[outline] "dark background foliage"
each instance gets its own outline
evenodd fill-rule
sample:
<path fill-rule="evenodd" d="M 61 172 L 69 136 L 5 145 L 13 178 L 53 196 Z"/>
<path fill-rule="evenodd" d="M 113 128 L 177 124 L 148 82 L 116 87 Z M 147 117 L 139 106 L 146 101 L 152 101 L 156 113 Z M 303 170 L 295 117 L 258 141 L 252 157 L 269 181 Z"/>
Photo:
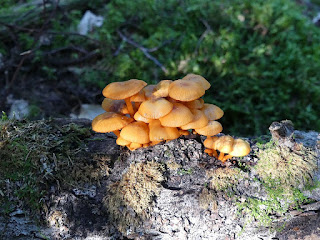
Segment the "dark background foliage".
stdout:
<path fill-rule="evenodd" d="M 128 1 L 124 0 L 102 1 L 84 1 L 80 0 L 60 1 L 55 4 L 50 1 L 40 2 L 41 9 L 34 1 L 1 0 L 0 21 L 0 52 L 4 61 L 0 74 L 2 109 L 7 110 L 6 97 L 10 94 L 30 99 L 34 110 L 31 117 L 35 118 L 67 114 L 80 103 L 98 103 L 102 102 L 101 89 L 110 82 L 136 78 L 144 80 L 151 84 L 164 79 L 178 79 L 189 73 L 195 73 L 203 76 L 213 85 L 205 94 L 205 101 L 219 106 L 226 112 L 221 121 L 224 127 L 224 133 L 242 136 L 265 134 L 271 122 L 290 118 L 299 129 L 320 131 L 320 47 L 320 30 L 312 21 L 310 17 L 315 15 L 305 3 L 288 0 L 215 0 L 170 0 L 166 1 L 154 0 Z M 104 23 L 102 27 L 94 29 L 87 37 L 76 34 L 78 24 L 83 14 L 88 9 L 104 18 Z M 58 97 L 65 99 L 65 105 L 71 107 L 55 112 L 51 106 L 49 111 L 43 106 Z M 43 95 L 35 94 L 23 94 L 22 88 L 38 88 L 45 83 L 48 99 L 43 101 Z M 60 94 L 52 95 L 53 91 Z"/>

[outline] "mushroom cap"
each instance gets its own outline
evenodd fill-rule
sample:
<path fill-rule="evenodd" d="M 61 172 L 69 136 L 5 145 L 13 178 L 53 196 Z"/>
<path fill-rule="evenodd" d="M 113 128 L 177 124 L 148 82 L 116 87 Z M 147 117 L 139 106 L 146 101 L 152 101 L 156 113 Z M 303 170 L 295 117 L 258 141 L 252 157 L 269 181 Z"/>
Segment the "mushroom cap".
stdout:
<path fill-rule="evenodd" d="M 105 112 L 95 117 L 92 122 L 92 129 L 96 132 L 105 133 L 115 131 L 120 129 L 126 126 L 133 121 L 133 119 L 126 116 L 122 115 L 112 112 Z"/>
<path fill-rule="evenodd" d="M 172 82 L 172 80 L 163 80 L 159 82 L 156 86 L 153 92 L 153 96 L 157 98 L 160 97 L 167 97 L 169 93 L 169 87 Z"/>
<path fill-rule="evenodd" d="M 239 157 L 244 156 L 249 154 L 251 149 L 249 143 L 241 139 L 235 139 L 233 145 L 233 149 L 229 154 L 233 156 Z"/>
<path fill-rule="evenodd" d="M 210 121 L 209 120 L 208 125 L 204 126 L 206 127 L 195 129 L 195 130 L 197 133 L 205 136 L 212 136 L 217 134 L 221 132 L 223 128 L 222 129 L 222 125 L 219 122 L 215 121 Z"/>
<path fill-rule="evenodd" d="M 198 83 L 193 81 L 183 80 L 176 80 L 171 83 L 169 87 L 169 96 L 174 99 L 182 101 L 191 101 L 195 100 L 199 98 L 205 94 L 205 91 L 203 87 Z"/>
<path fill-rule="evenodd" d="M 161 125 L 160 121 L 156 119 L 149 123 L 150 132 L 150 141 L 154 142 L 166 140 L 175 139 L 179 137 L 180 135 L 178 129 L 174 127 L 165 127 Z"/>
<path fill-rule="evenodd" d="M 152 119 L 143 117 L 144 116 L 140 116 L 142 115 L 137 111 L 134 116 L 134 119 L 137 121 L 146 122 L 144 123 L 149 123 L 153 120 Z"/>
<path fill-rule="evenodd" d="M 164 98 L 158 98 L 156 99 L 150 99 L 146 101 L 141 104 L 138 110 L 139 114 L 143 117 L 153 119 L 157 119 L 166 115 L 172 110 L 173 106 L 173 104 L 168 101 Z"/>
<path fill-rule="evenodd" d="M 211 136 L 207 136 L 207 137 L 204 141 L 203 143 L 206 148 L 214 149 L 213 148 L 213 144 L 214 142 Z"/>
<path fill-rule="evenodd" d="M 130 97 L 130 101 L 133 102 L 142 102 L 146 100 L 145 93 L 143 90 L 143 89 L 141 90 L 137 93 L 134 95 Z"/>
<path fill-rule="evenodd" d="M 216 120 L 221 118 L 224 114 L 223 110 L 217 106 L 213 104 L 209 104 L 205 103 L 203 107 L 201 109 L 210 121 L 211 120 Z"/>
<path fill-rule="evenodd" d="M 133 142 L 128 146 L 129 150 L 133 151 L 143 146 L 142 144 Z"/>
<path fill-rule="evenodd" d="M 143 90 L 145 94 L 146 99 L 149 99 L 154 98 L 153 93 L 156 88 L 157 85 L 147 85 L 147 86 L 143 88 Z"/>
<path fill-rule="evenodd" d="M 193 119 L 193 115 L 191 111 L 186 106 L 181 103 L 173 103 L 173 107 L 171 111 L 166 115 L 163 117 L 159 118 L 160 121 L 162 126 L 171 127 L 179 127 L 184 125 L 192 121 Z"/>
<path fill-rule="evenodd" d="M 134 122 L 126 126 L 121 130 L 120 135 L 122 138 L 128 141 L 142 144 L 150 142 L 149 141 L 149 128 L 147 124 L 143 122 Z"/>
<path fill-rule="evenodd" d="M 211 84 L 203 77 L 199 75 L 195 74 L 187 74 L 186 76 L 182 78 L 182 80 L 186 80 L 193 81 L 198 83 L 206 90 L 208 90 L 211 86 Z"/>
<path fill-rule="evenodd" d="M 218 138 L 215 142 L 215 149 L 220 151 L 221 152 L 226 153 L 230 153 L 233 149 L 234 138 L 228 135 L 226 135 Z"/>
<path fill-rule="evenodd" d="M 128 98 L 136 94 L 148 84 L 142 80 L 132 79 L 127 81 L 121 82 L 114 82 L 109 84 L 103 89 L 102 93 L 105 97 L 117 100 L 124 99 Z"/>
<path fill-rule="evenodd" d="M 121 146 L 126 146 L 130 144 L 131 142 L 124 139 L 120 136 L 119 136 L 116 141 L 117 144 Z"/>
<path fill-rule="evenodd" d="M 199 109 L 203 108 L 204 104 L 204 100 L 201 98 L 188 102 L 184 102 L 183 104 L 189 108 L 192 109 Z"/>
<path fill-rule="evenodd" d="M 191 133 L 187 130 L 178 129 L 180 136 L 184 135 L 185 136 L 191 135 L 189 134 Z"/>
<path fill-rule="evenodd" d="M 197 109 L 191 109 L 192 115 L 193 113 L 193 118 L 191 122 L 187 123 L 187 124 L 180 127 L 180 128 L 184 130 L 200 128 L 205 127 L 208 123 L 208 119 L 202 111 Z"/>
<path fill-rule="evenodd" d="M 128 114 L 128 110 L 126 104 L 124 100 L 115 100 L 108 98 L 104 98 L 101 105 L 104 110 L 108 112 L 113 112 L 117 113 Z"/>

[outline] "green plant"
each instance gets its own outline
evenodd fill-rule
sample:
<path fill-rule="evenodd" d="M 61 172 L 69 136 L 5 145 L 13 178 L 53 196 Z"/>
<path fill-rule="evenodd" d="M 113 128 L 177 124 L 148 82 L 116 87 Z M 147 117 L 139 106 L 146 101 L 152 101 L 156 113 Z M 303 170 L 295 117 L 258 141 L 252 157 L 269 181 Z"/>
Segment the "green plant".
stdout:
<path fill-rule="evenodd" d="M 206 77 L 215 87 L 210 89 L 206 100 L 222 107 L 226 114 L 221 123 L 232 133 L 243 134 L 264 134 L 271 121 L 282 119 L 292 119 L 299 129 L 320 129 L 320 120 L 316 117 L 319 110 L 320 92 L 318 67 L 320 63 L 320 51 L 317 44 L 320 39 L 320 32 L 303 14 L 300 7 L 290 0 L 254 1 L 219 1 L 199 0 L 179 2 L 170 0 L 165 2 L 145 0 L 136 2 L 119 0 L 110 2 L 106 7 L 109 17 L 101 29 L 99 38 L 107 47 L 103 48 L 104 59 L 100 62 L 110 74 L 107 81 L 117 81 L 132 78 L 143 79 L 151 83 L 161 79 L 178 79 L 190 71 Z M 138 48 L 122 38 L 118 33 L 119 31 L 136 43 L 148 49 L 157 48 L 155 52 L 149 52 L 168 70 L 164 72 Z M 305 96 L 298 100 L 296 96 Z M 112 55 L 120 49 L 117 55 Z"/>
<path fill-rule="evenodd" d="M 7 121 L 8 119 L 8 118 L 7 114 L 3 111 L 2 112 L 1 120 L 3 121 Z"/>

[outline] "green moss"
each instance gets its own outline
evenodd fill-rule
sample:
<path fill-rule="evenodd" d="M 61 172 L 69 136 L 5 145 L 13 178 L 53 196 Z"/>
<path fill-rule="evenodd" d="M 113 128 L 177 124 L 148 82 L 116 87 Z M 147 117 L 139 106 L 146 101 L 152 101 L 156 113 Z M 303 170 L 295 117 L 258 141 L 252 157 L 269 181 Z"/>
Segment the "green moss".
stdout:
<path fill-rule="evenodd" d="M 193 169 L 191 168 L 188 169 L 180 168 L 177 170 L 178 175 L 191 175 L 193 173 Z"/>
<path fill-rule="evenodd" d="M 260 178 L 255 180 L 262 184 L 267 193 L 267 199 L 265 200 L 249 197 L 245 201 L 236 203 L 241 214 L 245 213 L 247 217 L 247 221 L 257 220 L 261 225 L 270 226 L 275 218 L 283 216 L 291 209 L 299 209 L 301 205 L 312 201 L 302 194 L 302 190 L 312 188 L 314 185 L 313 178 L 316 168 L 317 170 L 316 160 L 316 156 L 313 150 L 307 148 L 302 145 L 296 145 L 294 151 L 286 147 L 280 147 L 272 141 L 268 142 L 268 143 L 261 145 L 258 154 L 259 160 L 256 166 L 254 167 L 259 177 Z"/>
<path fill-rule="evenodd" d="M 216 191 L 225 191 L 233 188 L 233 186 L 237 185 L 240 180 L 246 177 L 246 175 L 244 172 L 237 168 L 219 168 L 205 172 L 210 181 L 209 186 L 212 189 Z"/>
<path fill-rule="evenodd" d="M 280 148 L 278 145 L 271 141 L 270 142 L 260 147 L 259 152 L 257 153 L 259 160 L 255 168 L 258 174 L 264 182 L 269 182 L 271 178 L 273 181 L 278 182 L 282 184 L 294 187 L 298 187 L 300 185 L 306 185 L 312 183 L 313 180 L 312 177 L 317 168 L 316 159 L 316 153 L 312 150 L 305 147 L 301 144 L 296 146 L 296 150 L 292 151 L 292 150 L 284 147 Z"/>
<path fill-rule="evenodd" d="M 57 184 L 61 188 L 66 189 L 80 185 L 85 182 L 97 182 L 102 177 L 108 175 L 108 166 L 107 161 L 101 161 L 97 155 L 92 159 L 92 163 L 85 160 L 84 156 L 81 156 L 80 152 L 85 152 L 85 139 L 91 136 L 90 130 L 71 123 L 60 127 L 49 121 L 37 121 L 33 122 L 23 121 L 0 120 L 0 189 L 2 189 L 2 195 L 7 198 L 0 198 L 0 205 L 9 210 L 8 200 L 12 205 L 19 204 L 31 209 L 35 213 L 39 212 L 42 206 L 42 199 L 50 187 Z"/>

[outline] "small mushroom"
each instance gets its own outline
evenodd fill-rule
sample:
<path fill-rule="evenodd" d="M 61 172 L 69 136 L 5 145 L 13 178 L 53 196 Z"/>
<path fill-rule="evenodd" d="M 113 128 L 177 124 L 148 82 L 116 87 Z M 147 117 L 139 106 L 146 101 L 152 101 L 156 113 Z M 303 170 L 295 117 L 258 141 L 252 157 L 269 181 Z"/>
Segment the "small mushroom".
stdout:
<path fill-rule="evenodd" d="M 139 143 L 133 142 L 128 146 L 129 150 L 133 151 L 137 149 L 142 147 L 144 145 Z"/>
<path fill-rule="evenodd" d="M 154 98 L 153 93 L 155 91 L 156 87 L 156 85 L 149 85 L 144 88 L 143 89 L 143 90 L 145 94 L 146 99 L 152 99 Z"/>
<path fill-rule="evenodd" d="M 116 100 L 124 99 L 126 103 L 130 116 L 133 117 L 134 113 L 133 107 L 131 101 L 130 102 L 130 97 L 136 94 L 148 84 L 142 80 L 132 79 L 127 81 L 121 82 L 114 82 L 109 84 L 104 88 L 102 92 L 105 97 Z"/>
<path fill-rule="evenodd" d="M 224 154 L 228 154 L 229 153 L 233 150 L 234 138 L 228 135 L 224 135 L 226 136 L 222 136 L 216 139 L 215 140 L 213 146 L 214 149 L 219 151 L 220 153 L 218 159 L 222 161 L 222 162 L 226 161 L 224 159 Z"/>
<path fill-rule="evenodd" d="M 223 110 L 217 106 L 213 104 L 207 104 L 205 103 L 203 107 L 201 109 L 210 121 L 211 120 L 217 120 L 221 118 L 224 114 Z"/>
<path fill-rule="evenodd" d="M 189 108 L 192 109 L 201 109 L 204 105 L 204 100 L 201 98 L 188 102 L 184 102 L 183 104 Z"/>
<path fill-rule="evenodd" d="M 230 158 L 234 156 L 237 157 L 245 156 L 249 154 L 251 150 L 250 147 L 249 143 L 241 139 L 234 139 L 233 145 L 233 149 L 228 155 L 224 156 L 222 160 L 223 162 Z"/>
<path fill-rule="evenodd" d="M 167 97 L 169 94 L 169 87 L 172 82 L 172 80 L 163 80 L 158 83 L 153 91 L 152 95 L 156 98 L 163 97 Z"/>
<path fill-rule="evenodd" d="M 171 127 L 179 127 L 184 125 L 192 121 L 193 119 L 193 115 L 191 111 L 186 106 L 181 103 L 173 103 L 173 107 L 171 111 L 166 115 L 160 118 L 159 119 L 161 123 L 162 126 Z"/>
<path fill-rule="evenodd" d="M 191 109 L 192 115 L 193 113 L 193 118 L 191 122 L 187 123 L 187 124 L 180 127 L 180 128 L 184 130 L 193 129 L 197 129 L 205 127 L 208 123 L 208 119 L 203 112 L 197 109 Z"/>
<path fill-rule="evenodd" d="M 170 140 L 178 138 L 180 135 L 178 129 L 174 127 L 165 127 L 161 125 L 160 121 L 156 119 L 156 120 L 151 121 L 149 124 L 150 134 L 149 132 L 150 140 L 152 143 L 165 140 Z"/>
<path fill-rule="evenodd" d="M 118 138 L 120 133 L 121 132 L 118 131 L 129 124 L 134 121 L 133 119 L 113 112 L 105 112 L 95 117 L 92 122 L 92 129 L 96 132 L 105 133 L 109 132 L 113 132 Z"/>
<path fill-rule="evenodd" d="M 172 110 L 173 106 L 173 104 L 168 101 L 164 98 L 158 98 L 156 99 L 151 99 L 143 102 L 140 106 L 138 110 L 139 114 L 143 117 L 153 119 L 157 119 L 166 115 Z"/>
<path fill-rule="evenodd" d="M 207 149 L 205 150 L 210 149 L 206 152 L 208 152 L 212 153 L 208 155 L 212 156 L 216 156 L 214 157 L 218 158 L 218 156 L 217 152 L 214 147 L 213 145 L 214 143 L 218 138 L 217 136 L 212 136 L 214 137 L 208 136 L 207 137 L 204 141 L 203 143 L 204 145 Z M 213 151 L 208 151 L 211 150 Z"/>
<path fill-rule="evenodd" d="M 117 144 L 121 146 L 126 146 L 130 144 L 131 144 L 131 142 L 124 139 L 120 136 L 119 136 L 116 141 Z"/>
<path fill-rule="evenodd" d="M 137 121 L 146 122 L 144 123 L 149 123 L 153 120 L 152 119 L 143 117 L 144 116 L 140 116 L 142 115 L 137 111 L 134 116 L 134 119 Z"/>
<path fill-rule="evenodd" d="M 149 128 L 147 124 L 143 122 L 133 122 L 123 128 L 120 133 L 120 136 L 124 139 L 131 142 L 132 143 L 137 143 L 142 144 L 149 143 Z"/>
<path fill-rule="evenodd" d="M 169 87 L 169 96 L 174 99 L 176 100 L 185 101 L 191 101 L 195 100 L 199 98 L 205 94 L 205 91 L 203 87 L 199 84 L 195 82 L 186 80 L 176 80 L 171 83 Z"/>
<path fill-rule="evenodd" d="M 211 84 L 203 77 L 199 75 L 195 74 L 187 74 L 186 76 L 182 78 L 182 80 L 186 80 L 193 81 L 200 84 L 205 90 L 208 90 L 211 86 Z"/>
<path fill-rule="evenodd" d="M 212 136 L 216 135 L 222 131 L 223 130 L 222 126 L 219 122 L 215 121 L 210 121 L 207 123 L 209 124 L 204 127 L 195 129 L 195 131 L 199 134 L 206 136 Z"/>
<path fill-rule="evenodd" d="M 104 99 L 101 105 L 104 110 L 108 112 L 113 112 L 117 113 L 128 114 L 129 113 L 124 100 L 115 100 L 108 98 L 104 98 Z"/>

